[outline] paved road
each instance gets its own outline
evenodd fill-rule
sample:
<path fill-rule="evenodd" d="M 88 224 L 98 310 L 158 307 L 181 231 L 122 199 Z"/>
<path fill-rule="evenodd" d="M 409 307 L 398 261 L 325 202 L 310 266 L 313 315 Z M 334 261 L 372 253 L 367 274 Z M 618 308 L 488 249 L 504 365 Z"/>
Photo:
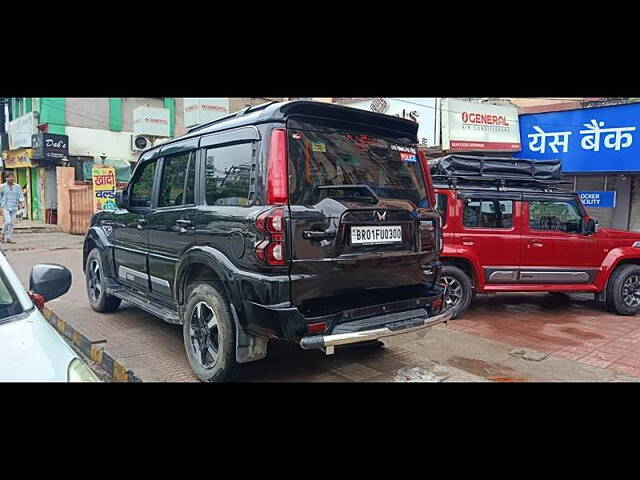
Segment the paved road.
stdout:
<path fill-rule="evenodd" d="M 454 381 L 608 381 L 631 380 L 640 376 L 640 362 L 634 363 L 640 356 L 640 319 L 609 315 L 584 296 L 560 297 L 545 294 L 533 295 L 508 294 L 495 296 L 481 296 L 465 318 L 423 332 L 393 337 L 385 341 L 385 348 L 374 350 L 358 348 L 336 349 L 336 355 L 327 357 L 322 352 L 304 351 L 292 344 L 270 343 L 268 359 L 245 366 L 241 381 L 300 381 L 311 382 L 334 381 L 421 381 L 425 382 Z M 26 286 L 31 267 L 36 263 L 62 263 L 72 271 L 74 282 L 69 293 L 47 304 L 49 308 L 145 381 L 197 381 L 189 367 L 184 351 L 181 327 L 169 324 L 125 304 L 114 314 L 98 314 L 89 307 L 86 297 L 81 262 L 82 237 L 53 233 L 15 235 L 16 244 L 6 246 L 8 258 Z M 544 353 L 535 361 L 526 360 L 517 351 L 520 347 L 527 347 Z"/>

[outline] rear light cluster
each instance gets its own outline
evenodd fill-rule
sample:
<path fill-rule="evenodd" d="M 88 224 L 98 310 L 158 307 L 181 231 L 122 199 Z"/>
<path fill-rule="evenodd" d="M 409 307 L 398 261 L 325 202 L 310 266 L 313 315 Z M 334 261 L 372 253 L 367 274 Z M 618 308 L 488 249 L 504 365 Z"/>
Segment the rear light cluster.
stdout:
<path fill-rule="evenodd" d="M 284 225 L 284 208 L 277 208 L 269 211 L 264 212 L 257 217 L 256 224 L 257 230 L 267 236 L 256 248 L 256 257 L 263 263 L 269 265 L 286 265 Z"/>
<path fill-rule="evenodd" d="M 256 256 L 258 260 L 267 265 L 277 266 L 286 265 L 285 237 L 284 207 L 288 202 L 288 171 L 287 148 L 287 138 L 285 129 L 273 129 L 271 135 L 268 156 L 266 190 L 266 200 L 268 205 L 276 207 L 259 215 L 256 220 L 256 226 L 259 232 L 265 235 L 265 239 L 256 246 Z"/>

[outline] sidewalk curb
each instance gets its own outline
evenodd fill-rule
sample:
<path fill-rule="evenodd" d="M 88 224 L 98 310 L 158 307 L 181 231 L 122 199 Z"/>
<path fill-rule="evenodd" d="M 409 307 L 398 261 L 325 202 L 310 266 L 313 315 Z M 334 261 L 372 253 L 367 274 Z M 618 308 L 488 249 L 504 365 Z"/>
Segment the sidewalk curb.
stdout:
<path fill-rule="evenodd" d="M 93 343 L 83 335 L 45 306 L 42 312 L 47 321 L 63 336 L 71 342 L 85 355 L 89 358 L 108 374 L 110 378 L 117 382 L 134 382 L 139 383 L 144 381 L 129 370 L 120 363 L 105 352 L 103 343 Z"/>

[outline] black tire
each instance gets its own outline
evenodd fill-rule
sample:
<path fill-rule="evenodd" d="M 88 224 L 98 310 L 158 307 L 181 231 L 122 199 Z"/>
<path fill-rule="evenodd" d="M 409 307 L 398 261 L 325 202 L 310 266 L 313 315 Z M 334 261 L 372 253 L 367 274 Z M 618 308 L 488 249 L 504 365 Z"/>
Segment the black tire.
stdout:
<path fill-rule="evenodd" d="M 609 310 L 620 315 L 629 316 L 635 315 L 640 312 L 640 266 L 636 265 L 624 265 L 619 267 L 614 271 L 609 280 L 607 285 L 606 300 Z"/>
<path fill-rule="evenodd" d="M 187 298 L 184 310 L 184 322 L 183 333 L 185 350 L 192 370 L 201 381 L 211 383 L 232 380 L 237 375 L 239 368 L 235 355 L 236 335 L 235 326 L 230 307 L 222 286 L 216 283 L 197 283 L 189 285 L 187 289 Z M 211 326 L 212 321 L 215 325 Z"/>
<path fill-rule="evenodd" d="M 106 282 L 103 273 L 104 272 L 101 255 L 98 249 L 94 247 L 88 255 L 85 267 L 85 278 L 88 298 L 91 306 L 94 310 L 101 313 L 112 312 L 118 309 L 121 303 L 121 299 L 106 293 Z"/>
<path fill-rule="evenodd" d="M 452 319 L 456 319 L 463 315 L 469 307 L 475 294 L 471 280 L 461 269 L 451 265 L 444 265 L 442 273 L 442 279 L 449 287 L 445 303 L 450 305 L 453 310 L 453 314 Z"/>

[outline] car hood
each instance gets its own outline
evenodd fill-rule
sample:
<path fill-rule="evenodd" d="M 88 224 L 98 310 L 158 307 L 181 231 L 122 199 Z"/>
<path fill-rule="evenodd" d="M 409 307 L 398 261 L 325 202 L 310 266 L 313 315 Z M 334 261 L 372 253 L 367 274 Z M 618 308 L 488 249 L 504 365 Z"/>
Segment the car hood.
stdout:
<path fill-rule="evenodd" d="M 607 228 L 598 228 L 598 234 L 602 236 L 607 238 L 618 239 L 629 239 L 636 240 L 640 241 L 640 233 L 636 232 L 626 231 L 628 230 L 622 230 Z"/>
<path fill-rule="evenodd" d="M 66 382 L 68 366 L 76 356 L 73 351 L 46 320 L 38 310 L 35 308 L 18 319 L 0 324 L 0 381 L 9 382 Z"/>

